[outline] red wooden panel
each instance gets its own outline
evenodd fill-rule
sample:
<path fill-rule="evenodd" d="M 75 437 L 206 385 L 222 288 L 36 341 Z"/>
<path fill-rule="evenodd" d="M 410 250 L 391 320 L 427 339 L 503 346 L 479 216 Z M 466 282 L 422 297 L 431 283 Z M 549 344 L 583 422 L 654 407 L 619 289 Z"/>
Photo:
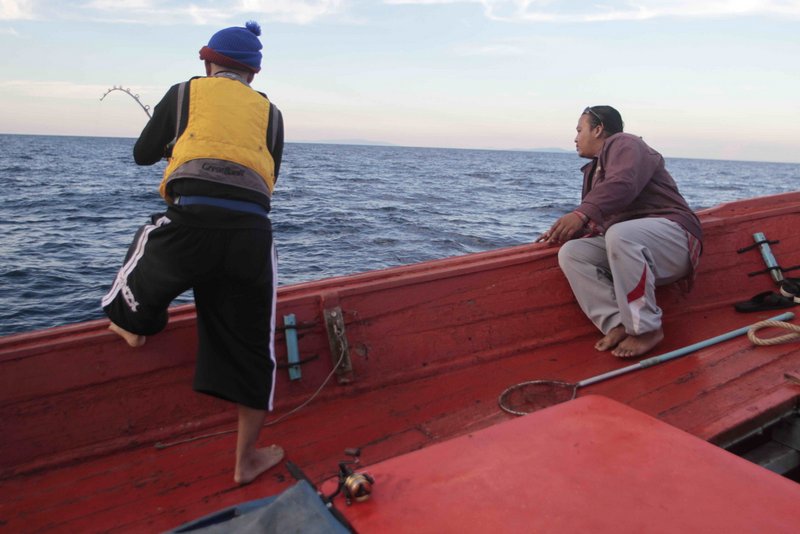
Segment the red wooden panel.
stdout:
<path fill-rule="evenodd" d="M 332 472 L 345 447 L 362 446 L 364 461 L 375 462 L 489 426 L 510 417 L 497 409 L 496 396 L 509 384 L 543 377 L 575 381 L 631 364 L 594 351 L 592 345 L 598 335 L 576 306 L 555 260 L 556 249 L 527 245 L 284 287 L 279 290 L 278 323 L 287 312 L 297 315 L 301 358 L 318 357 L 303 367 L 303 380 L 289 383 L 284 370 L 279 373 L 276 417 L 308 398 L 332 368 L 321 310 L 341 305 L 353 358 L 354 382 L 346 386 L 331 384 L 304 411 L 265 431 L 263 442 L 281 442 L 288 456 L 318 481 Z M 41 528 L 59 531 L 158 531 L 225 506 L 280 491 L 289 483 L 282 468 L 245 489 L 231 487 L 233 434 L 161 451 L 139 446 L 232 427 L 233 408 L 190 391 L 195 345 L 193 306 L 172 308 L 170 326 L 139 350 L 130 350 L 99 321 L 0 338 L 0 425 L 6 437 L 0 441 L 0 523 L 15 532 Z M 771 348 L 753 347 L 743 337 L 672 362 L 588 387 L 580 394 L 601 393 L 705 439 L 723 440 L 754 426 L 796 402 L 799 390 L 782 379 L 785 368 L 799 369 L 797 344 Z M 733 312 L 731 303 L 775 287 L 767 274 L 748 278 L 747 273 L 765 268 L 757 250 L 738 255 L 735 250 L 752 244 L 753 231 L 781 241 L 772 248 L 782 266 L 800 264 L 800 192 L 725 205 L 700 213 L 707 239 L 695 290 L 687 295 L 674 286 L 659 289 L 659 302 L 665 312 L 665 340 L 657 351 L 666 352 L 775 314 L 771 312 L 744 315 Z M 276 342 L 280 362 L 286 358 L 280 333 Z"/>
<path fill-rule="evenodd" d="M 800 523 L 800 485 L 783 478 L 624 405 L 599 396 L 589 396 L 373 465 L 367 471 L 376 479 L 371 500 L 348 507 L 339 506 L 359 533 L 424 532 L 552 532 L 639 533 L 710 532 L 795 533 Z"/>

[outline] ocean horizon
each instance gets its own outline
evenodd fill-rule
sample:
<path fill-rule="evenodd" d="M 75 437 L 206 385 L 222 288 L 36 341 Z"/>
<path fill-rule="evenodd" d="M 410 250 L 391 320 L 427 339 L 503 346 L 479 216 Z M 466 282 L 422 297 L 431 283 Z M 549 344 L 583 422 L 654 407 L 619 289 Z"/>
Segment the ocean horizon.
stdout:
<path fill-rule="evenodd" d="M 273 201 L 272 221 L 279 258 L 279 283 L 283 285 L 374 270 L 529 243 L 579 202 L 583 160 L 573 152 L 355 145 L 291 142 L 285 146 L 284 158 Z M 133 138 L 0 134 L 0 183 L 4 186 L 0 206 L 0 336 L 102 318 L 99 301 L 111 284 L 137 228 L 166 207 L 157 190 L 165 163 L 147 167 L 136 166 L 132 157 Z M 667 166 L 693 210 L 735 200 L 795 190 L 800 182 L 800 163 L 665 158 Z M 191 292 L 182 295 L 176 303 L 192 302 Z"/>
<path fill-rule="evenodd" d="M 285 144 L 296 144 L 360 146 L 390 147 L 401 148 L 424 149 L 430 148 L 435 149 L 460 150 L 481 150 L 505 152 L 534 152 L 572 154 L 576 152 L 574 148 L 550 147 L 534 147 L 530 148 L 520 147 L 509 148 L 495 147 L 460 147 L 403 145 L 379 140 L 359 139 L 345 139 L 341 140 L 329 139 L 327 140 L 287 140 Z M 705 158 L 669 155 L 662 153 L 665 159 L 692 159 L 706 161 L 728 161 L 748 163 L 759 163 L 800 164 L 800 160 L 796 161 L 776 161 L 772 160 L 716 158 L 709 157 Z M 137 138 L 125 136 L 95 136 L 68 134 L 37 134 L 0 132 L 0 136 L 45 137 L 62 137 L 108 139 L 127 139 L 135 142 Z"/>

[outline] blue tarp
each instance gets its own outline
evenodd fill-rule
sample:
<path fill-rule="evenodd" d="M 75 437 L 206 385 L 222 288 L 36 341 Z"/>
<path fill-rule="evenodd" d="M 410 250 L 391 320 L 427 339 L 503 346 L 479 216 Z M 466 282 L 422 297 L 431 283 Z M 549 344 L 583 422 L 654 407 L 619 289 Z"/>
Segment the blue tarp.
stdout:
<path fill-rule="evenodd" d="M 301 480 L 292 487 L 277 495 L 244 503 L 224 509 L 177 527 L 166 534 L 173 534 L 190 532 L 197 534 L 218 534 L 226 533 L 249 534 L 275 533 L 288 534 L 349 534 L 348 530 L 334 517 L 313 488 L 308 482 Z"/>

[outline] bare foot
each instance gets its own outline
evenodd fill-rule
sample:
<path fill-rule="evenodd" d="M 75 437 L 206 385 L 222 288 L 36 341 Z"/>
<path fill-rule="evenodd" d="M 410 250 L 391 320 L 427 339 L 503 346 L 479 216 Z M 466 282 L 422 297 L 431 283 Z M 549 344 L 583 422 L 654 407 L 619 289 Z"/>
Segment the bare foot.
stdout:
<path fill-rule="evenodd" d="M 618 325 L 612 329 L 594 345 L 595 349 L 599 351 L 606 351 L 614 348 L 623 340 L 627 337 L 627 333 L 626 333 L 623 325 Z"/>
<path fill-rule="evenodd" d="M 113 323 L 107 328 L 121 337 L 126 341 L 128 345 L 135 348 L 144 345 L 147 337 L 140 335 L 132 333 L 126 330 Z"/>
<path fill-rule="evenodd" d="M 612 350 L 613 355 L 620 358 L 630 358 L 642 355 L 648 352 L 664 339 L 663 331 L 660 327 L 659 329 L 636 336 L 630 335 L 619 343 L 616 349 Z"/>
<path fill-rule="evenodd" d="M 236 466 L 234 478 L 235 482 L 242 485 L 250 483 L 261 474 L 278 464 L 282 459 L 284 455 L 283 449 L 280 446 L 272 444 L 271 446 L 259 449 L 255 449 L 252 453 L 242 460 L 242 464 Z"/>

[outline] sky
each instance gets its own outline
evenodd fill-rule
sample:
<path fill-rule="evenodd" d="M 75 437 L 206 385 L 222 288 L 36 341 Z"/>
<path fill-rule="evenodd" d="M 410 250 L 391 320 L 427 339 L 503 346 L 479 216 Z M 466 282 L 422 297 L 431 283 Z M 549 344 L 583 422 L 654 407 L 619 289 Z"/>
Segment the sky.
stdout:
<path fill-rule="evenodd" d="M 255 20 L 261 24 L 264 60 L 252 87 L 266 93 L 284 114 L 287 142 L 379 142 L 407 146 L 503 149 L 556 148 L 574 150 L 575 125 L 584 106 L 612 105 L 622 113 L 626 131 L 642 136 L 652 147 L 669 157 L 786 162 L 800 163 L 800 0 L 564 0 L 237 0 L 233 1 L 105 0 L 0 0 L 0 133 L 137 137 L 148 118 L 133 99 L 117 90 L 100 99 L 111 87 L 129 88 L 146 105 L 154 107 L 171 85 L 205 72 L 197 52 L 217 30 Z"/>

